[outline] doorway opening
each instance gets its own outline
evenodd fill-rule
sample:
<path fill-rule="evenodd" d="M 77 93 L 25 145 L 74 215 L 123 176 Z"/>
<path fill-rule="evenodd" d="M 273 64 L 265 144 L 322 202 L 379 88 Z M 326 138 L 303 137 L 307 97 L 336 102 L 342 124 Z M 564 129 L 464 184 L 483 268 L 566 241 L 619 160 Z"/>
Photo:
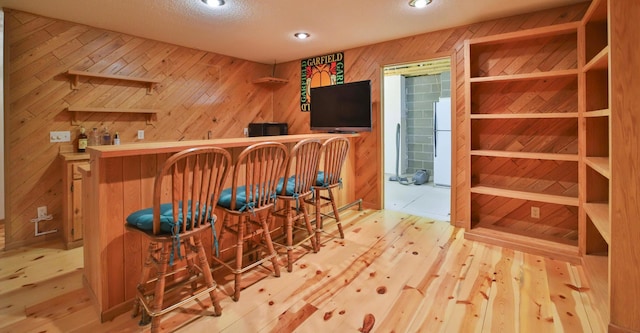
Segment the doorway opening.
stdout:
<path fill-rule="evenodd" d="M 443 221 L 450 221 L 451 203 L 451 116 L 451 57 L 446 57 L 412 63 L 384 66 L 383 71 L 383 111 L 384 155 L 383 167 L 384 181 L 384 208 Z"/>

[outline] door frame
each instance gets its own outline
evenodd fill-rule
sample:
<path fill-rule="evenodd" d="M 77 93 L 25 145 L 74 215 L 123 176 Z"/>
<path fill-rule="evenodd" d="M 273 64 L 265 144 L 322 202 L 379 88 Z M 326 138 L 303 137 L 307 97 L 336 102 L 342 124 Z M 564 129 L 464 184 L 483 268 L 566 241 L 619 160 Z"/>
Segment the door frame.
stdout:
<path fill-rule="evenodd" d="M 457 117 L 457 88 L 458 67 L 456 63 L 456 50 L 451 52 L 435 53 L 429 56 L 423 57 L 420 59 L 410 59 L 393 63 L 383 63 L 380 67 L 380 80 L 381 84 L 380 91 L 380 113 L 378 121 L 381 125 L 379 141 L 384 144 L 384 112 L 384 70 L 386 67 L 425 62 L 449 57 L 451 61 L 451 79 L 450 83 L 451 99 L 451 122 L 452 126 L 451 131 L 451 176 L 450 199 L 450 224 L 459 227 L 463 226 L 462 222 L 457 220 L 458 206 L 455 200 L 457 196 L 457 172 L 458 168 L 457 163 L 458 157 L 456 153 L 458 145 L 458 125 L 456 121 Z M 385 209 L 385 175 L 384 170 L 385 152 L 384 145 L 381 150 L 381 160 L 379 164 L 380 168 L 379 172 L 381 179 L 381 207 Z"/>

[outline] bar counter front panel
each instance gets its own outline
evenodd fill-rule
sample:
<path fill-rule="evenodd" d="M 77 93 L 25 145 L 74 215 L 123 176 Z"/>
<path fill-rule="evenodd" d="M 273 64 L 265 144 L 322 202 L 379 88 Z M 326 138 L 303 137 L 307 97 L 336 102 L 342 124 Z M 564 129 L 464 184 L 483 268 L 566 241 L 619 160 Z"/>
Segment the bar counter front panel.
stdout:
<path fill-rule="evenodd" d="M 120 314 L 130 310 L 143 262 L 143 256 L 148 245 L 139 235 L 125 231 L 125 218 L 134 211 L 152 206 L 154 180 L 158 169 L 171 154 L 194 147 L 209 146 L 218 146 L 229 150 L 234 158 L 246 147 L 259 142 L 269 141 L 282 142 L 290 148 L 297 142 L 306 138 L 316 138 L 323 141 L 337 134 L 307 134 L 278 136 L 170 142 L 139 143 L 116 146 L 97 146 L 87 148 L 90 155 L 90 169 L 83 170 L 84 250 L 84 282 L 91 294 L 103 321 L 109 320 Z M 342 178 L 344 186 L 336 194 L 339 207 L 355 201 L 354 176 L 354 152 L 353 145 L 355 140 L 351 139 L 351 149 L 343 170 Z M 203 238 L 208 255 L 212 255 L 212 237 Z M 219 222 L 215 225 L 219 236 L 222 215 L 218 212 Z M 358 134 L 338 134 L 347 137 L 355 138 Z M 168 202 L 170 193 L 166 190 L 164 196 Z M 230 186 L 231 173 L 227 181 Z"/>

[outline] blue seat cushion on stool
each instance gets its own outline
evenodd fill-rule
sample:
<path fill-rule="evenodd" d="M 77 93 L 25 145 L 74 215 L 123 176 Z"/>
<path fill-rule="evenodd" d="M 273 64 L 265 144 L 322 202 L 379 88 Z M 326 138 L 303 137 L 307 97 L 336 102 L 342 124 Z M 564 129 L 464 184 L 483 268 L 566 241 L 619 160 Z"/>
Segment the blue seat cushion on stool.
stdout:
<path fill-rule="evenodd" d="M 326 186 L 326 184 L 324 182 L 325 176 L 323 171 L 319 171 L 317 177 L 315 186 Z"/>
<path fill-rule="evenodd" d="M 330 184 L 325 183 L 325 175 L 324 171 L 319 171 L 318 174 L 315 185 L 321 187 L 326 187 Z M 338 181 L 338 183 L 342 184 L 342 180 L 341 177 Z"/>
<path fill-rule="evenodd" d="M 237 188 L 236 197 L 236 206 L 235 211 L 244 211 L 253 207 L 252 203 L 247 203 L 246 192 L 246 186 L 241 186 Z M 226 188 L 221 192 L 217 205 L 227 209 L 231 209 L 232 193 L 232 188 Z M 280 179 L 278 183 L 277 187 L 281 189 L 282 187 L 283 179 Z M 276 191 L 276 193 L 270 195 L 275 198 L 276 194 L 280 192 Z"/>
<path fill-rule="evenodd" d="M 127 224 L 129 225 L 145 231 L 149 231 L 153 230 L 153 208 L 141 209 L 130 214 L 126 219 Z M 170 234 L 172 233 L 173 228 L 176 224 L 173 218 L 172 203 L 165 203 L 160 205 L 160 229 L 161 233 Z M 188 210 L 187 217 L 187 229 L 191 229 L 191 202 L 188 203 L 187 210 Z M 180 229 L 182 225 L 182 214 L 178 213 L 178 225 Z M 179 210 L 182 210 L 182 201 L 179 204 Z M 208 209 L 207 214 L 211 214 L 211 209 Z M 201 212 L 196 211 L 196 215 Z M 210 215 L 208 219 L 213 219 Z"/>
<path fill-rule="evenodd" d="M 288 196 L 292 196 L 294 194 L 295 186 L 295 174 L 294 176 L 289 177 L 287 182 L 286 191 L 284 195 Z M 284 178 L 280 178 L 280 179 L 277 186 L 276 192 L 278 195 L 282 195 L 282 189 L 284 185 Z"/>

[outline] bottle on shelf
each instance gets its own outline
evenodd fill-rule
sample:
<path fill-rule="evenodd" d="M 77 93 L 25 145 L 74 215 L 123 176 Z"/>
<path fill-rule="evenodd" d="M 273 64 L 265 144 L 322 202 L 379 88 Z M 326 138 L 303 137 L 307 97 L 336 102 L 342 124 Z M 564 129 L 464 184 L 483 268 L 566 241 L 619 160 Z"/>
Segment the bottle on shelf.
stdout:
<path fill-rule="evenodd" d="M 103 129 L 102 136 L 102 140 L 101 144 L 104 145 L 110 145 L 111 143 L 111 136 L 106 126 L 104 126 Z"/>
<path fill-rule="evenodd" d="M 86 148 L 88 144 L 88 137 L 85 132 L 85 128 L 83 127 L 80 128 L 80 133 L 78 136 L 78 144 L 77 151 L 80 153 L 82 153 L 86 151 Z"/>
<path fill-rule="evenodd" d="M 120 145 L 120 140 L 119 133 L 116 131 L 114 134 L 113 140 L 113 144 L 116 145 Z"/>
<path fill-rule="evenodd" d="M 93 127 L 91 134 L 89 137 L 88 142 L 88 146 L 94 146 L 99 145 L 101 144 L 101 140 L 99 132 L 97 127 Z"/>

